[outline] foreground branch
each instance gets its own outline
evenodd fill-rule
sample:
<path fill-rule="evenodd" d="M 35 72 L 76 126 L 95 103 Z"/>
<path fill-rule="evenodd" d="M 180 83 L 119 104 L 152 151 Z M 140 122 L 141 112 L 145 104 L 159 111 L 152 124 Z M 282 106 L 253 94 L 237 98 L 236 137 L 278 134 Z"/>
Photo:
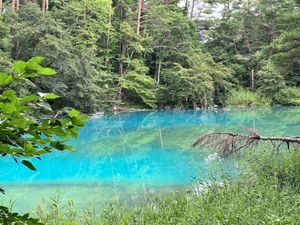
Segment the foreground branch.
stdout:
<path fill-rule="evenodd" d="M 274 150 L 278 151 L 282 144 L 286 144 L 289 150 L 290 146 L 292 146 L 296 148 L 300 148 L 300 137 L 265 137 L 261 136 L 254 132 L 253 132 L 248 135 L 220 132 L 210 133 L 202 136 L 197 139 L 193 145 L 193 147 L 199 146 L 200 147 L 206 147 L 213 148 L 219 152 L 223 156 L 230 154 L 235 153 L 243 149 L 252 149 L 256 147 L 261 142 L 268 142 L 272 144 Z"/>

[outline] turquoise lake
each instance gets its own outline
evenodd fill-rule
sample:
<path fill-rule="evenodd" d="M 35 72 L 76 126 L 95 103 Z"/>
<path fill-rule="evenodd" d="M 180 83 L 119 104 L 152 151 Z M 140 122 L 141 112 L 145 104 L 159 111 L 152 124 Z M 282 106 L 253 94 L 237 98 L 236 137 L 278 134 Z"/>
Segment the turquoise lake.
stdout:
<path fill-rule="evenodd" d="M 221 179 L 225 176 L 235 174 L 239 163 L 232 159 L 218 160 L 211 161 L 206 158 L 211 153 L 206 149 L 197 149 L 191 148 L 191 144 L 202 134 L 214 131 L 226 131 L 247 133 L 247 128 L 254 128 L 258 130 L 259 134 L 267 136 L 299 136 L 300 130 L 300 108 L 286 108 L 282 107 L 247 111 L 221 111 L 211 112 L 191 111 L 169 112 L 142 112 L 109 114 L 98 118 L 90 119 L 80 132 L 78 139 L 69 141 L 78 152 L 56 152 L 43 156 L 42 160 L 32 160 L 38 171 L 34 172 L 15 162 L 10 158 L 1 158 L 0 171 L 1 186 L 6 190 L 6 194 L 1 197 L 4 204 L 14 201 L 14 209 L 18 211 L 31 211 L 39 204 L 58 193 L 62 196 L 63 205 L 71 199 L 78 208 L 94 207 L 101 210 L 110 201 L 122 201 L 132 204 L 139 202 L 145 198 L 157 194 L 162 195 L 176 191 L 192 188 L 198 181 L 215 180 Z"/>

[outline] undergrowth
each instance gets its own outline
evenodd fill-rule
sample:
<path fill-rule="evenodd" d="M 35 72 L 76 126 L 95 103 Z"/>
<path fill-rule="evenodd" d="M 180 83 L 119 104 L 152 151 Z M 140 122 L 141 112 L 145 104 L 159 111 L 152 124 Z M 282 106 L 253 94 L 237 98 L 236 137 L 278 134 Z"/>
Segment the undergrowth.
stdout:
<path fill-rule="evenodd" d="M 264 106 L 268 106 L 271 104 L 271 100 L 268 98 L 258 93 L 249 91 L 250 90 L 238 90 L 236 91 L 231 91 L 227 98 L 226 105 L 226 106 L 233 107 L 246 107 L 244 108 L 253 107 Z"/>
<path fill-rule="evenodd" d="M 56 200 L 52 201 L 52 206 L 41 212 L 37 211 L 37 215 L 44 224 L 62 224 L 71 225 L 75 224 L 128 225 L 136 225 L 147 224 L 151 225 L 174 224 L 188 225 L 199 224 L 274 224 L 300 224 L 300 153 L 296 151 L 286 151 L 277 154 L 262 152 L 253 153 L 242 161 L 245 166 L 243 175 L 238 180 L 225 182 L 223 186 L 214 185 L 204 194 L 197 196 L 191 192 L 173 194 L 165 198 L 161 198 L 157 197 L 145 202 L 143 206 L 134 209 L 124 205 L 116 204 L 110 204 L 101 214 L 92 210 L 88 210 L 80 214 L 75 210 L 64 210 L 59 207 Z"/>

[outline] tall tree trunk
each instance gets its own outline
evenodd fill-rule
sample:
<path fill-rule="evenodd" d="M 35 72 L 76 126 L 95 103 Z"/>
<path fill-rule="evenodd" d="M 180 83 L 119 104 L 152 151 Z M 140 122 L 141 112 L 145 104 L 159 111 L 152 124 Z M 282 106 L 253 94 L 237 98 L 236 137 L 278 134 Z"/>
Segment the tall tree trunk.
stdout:
<path fill-rule="evenodd" d="M 2 14 L 2 2 L 3 4 L 2 0 L 0 0 L 0 14 Z"/>
<path fill-rule="evenodd" d="M 44 16 L 46 12 L 46 0 L 42 0 L 42 12 Z"/>
<path fill-rule="evenodd" d="M 84 21 L 86 19 L 87 11 L 87 0 L 84 0 L 84 14 L 83 12 Z"/>
<path fill-rule="evenodd" d="M 138 16 L 137 21 L 138 19 L 137 24 L 137 34 L 139 34 L 141 29 L 141 18 L 143 7 L 143 0 L 138 0 Z"/>
<path fill-rule="evenodd" d="M 251 71 L 251 87 L 253 91 L 255 88 L 255 73 L 253 69 Z"/>
<path fill-rule="evenodd" d="M 205 92 L 204 99 L 204 108 L 207 109 L 208 107 L 208 101 L 206 93 Z"/>
<path fill-rule="evenodd" d="M 15 0 L 12 0 L 11 3 L 11 11 L 14 12 L 15 10 Z"/>
<path fill-rule="evenodd" d="M 111 71 L 110 58 L 109 56 L 110 52 L 110 41 L 111 35 L 110 31 L 111 33 L 112 19 L 112 6 L 110 3 L 110 9 L 109 16 L 108 20 L 109 26 L 107 33 L 106 42 L 105 61 L 105 65 L 109 72 Z"/>
<path fill-rule="evenodd" d="M 271 36 L 273 42 L 277 37 L 277 33 L 276 28 L 274 23 L 272 22 L 270 30 L 271 30 Z"/>
<path fill-rule="evenodd" d="M 155 80 L 158 85 L 160 83 L 160 79 L 161 67 L 162 61 L 160 57 L 158 56 L 157 55 L 156 65 L 155 76 Z"/>
<path fill-rule="evenodd" d="M 16 0 L 16 9 L 18 12 L 19 8 L 19 0 Z"/>
<path fill-rule="evenodd" d="M 238 55 L 239 53 L 236 42 L 234 41 L 235 54 Z"/>
<path fill-rule="evenodd" d="M 119 72 L 121 76 L 123 75 L 124 71 L 124 62 L 126 50 L 125 43 L 123 42 L 125 42 L 123 37 L 121 37 L 119 43 Z M 124 20 L 124 10 L 122 7 L 120 10 L 120 25 Z"/>
<path fill-rule="evenodd" d="M 16 60 L 19 59 L 20 51 L 20 43 L 19 39 L 17 39 L 16 44 Z"/>
<path fill-rule="evenodd" d="M 194 12 L 195 2 L 197 0 L 192 0 L 192 4 L 191 8 L 190 17 L 192 20 Z"/>
<path fill-rule="evenodd" d="M 120 42 L 119 57 L 120 58 L 119 61 L 119 72 L 121 76 L 124 74 L 124 62 L 126 50 L 125 44 L 123 38 L 122 38 Z"/>
<path fill-rule="evenodd" d="M 185 0 L 185 9 L 188 15 L 188 0 Z"/>

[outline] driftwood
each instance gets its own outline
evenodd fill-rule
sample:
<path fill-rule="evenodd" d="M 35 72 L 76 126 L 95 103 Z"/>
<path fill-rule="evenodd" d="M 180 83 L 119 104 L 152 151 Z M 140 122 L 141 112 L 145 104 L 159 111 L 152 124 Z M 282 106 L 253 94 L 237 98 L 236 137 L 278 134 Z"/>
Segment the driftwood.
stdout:
<path fill-rule="evenodd" d="M 260 142 L 268 142 L 272 144 L 273 148 L 276 152 L 279 151 L 280 147 L 285 144 L 289 150 L 290 147 L 299 148 L 300 146 L 300 137 L 266 137 L 258 135 L 253 129 L 248 135 L 237 134 L 225 132 L 221 132 L 211 133 L 201 136 L 194 142 L 193 147 L 199 146 L 200 147 L 204 147 L 213 148 L 218 151 L 220 155 L 225 156 L 230 154 L 235 153 L 243 149 L 255 149 Z"/>

